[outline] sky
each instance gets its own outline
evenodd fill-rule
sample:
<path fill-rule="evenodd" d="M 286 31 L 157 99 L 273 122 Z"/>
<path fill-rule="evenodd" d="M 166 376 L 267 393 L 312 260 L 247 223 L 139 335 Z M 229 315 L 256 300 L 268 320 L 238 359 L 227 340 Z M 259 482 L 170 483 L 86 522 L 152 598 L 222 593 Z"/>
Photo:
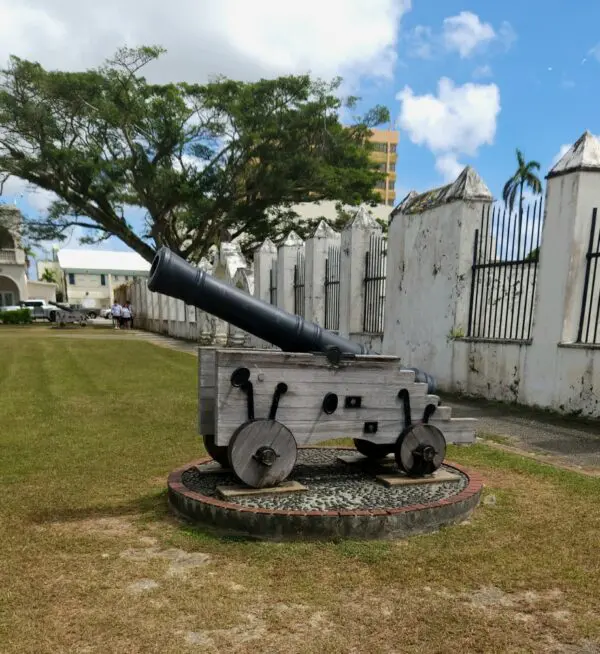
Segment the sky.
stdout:
<path fill-rule="evenodd" d="M 396 191 L 400 200 L 411 188 L 421 192 L 453 180 L 466 164 L 474 167 L 497 198 L 516 167 L 515 148 L 520 148 L 527 159 L 540 161 L 543 176 L 585 129 L 600 134 L 600 31 L 600 3 L 596 0 L 520 0 L 305 0 L 299 3 L 270 0 L 105 0 L 0 0 L 0 62 L 3 66 L 11 53 L 40 63 L 47 68 L 74 70 L 98 66 L 119 47 L 156 44 L 166 47 L 168 53 L 146 70 L 147 77 L 156 81 L 204 81 L 216 74 L 247 80 L 278 75 L 307 72 L 326 79 L 339 75 L 344 78 L 344 90 L 361 97 L 360 109 L 383 103 L 390 109 L 392 127 L 400 130 Z M 47 193 L 27 188 L 20 180 L 11 179 L 5 188 L 3 202 L 14 202 L 28 215 L 44 211 L 52 197 Z M 113 238 L 101 247 L 113 249 L 128 249 Z M 77 233 L 67 245 L 77 247 Z"/>

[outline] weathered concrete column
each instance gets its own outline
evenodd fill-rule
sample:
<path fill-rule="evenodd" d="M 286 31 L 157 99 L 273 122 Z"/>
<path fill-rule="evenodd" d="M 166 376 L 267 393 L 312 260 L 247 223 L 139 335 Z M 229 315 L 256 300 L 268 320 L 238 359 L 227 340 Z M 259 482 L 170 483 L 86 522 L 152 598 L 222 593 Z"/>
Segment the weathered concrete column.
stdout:
<path fill-rule="evenodd" d="M 276 276 L 277 262 L 277 248 L 270 238 L 266 238 L 262 245 L 255 250 L 254 255 L 254 296 L 266 302 L 271 302 L 271 270 Z M 274 288 L 278 287 L 277 286 L 274 279 Z"/>
<path fill-rule="evenodd" d="M 466 167 L 454 183 L 420 194 L 411 192 L 392 213 L 388 236 L 385 317 L 383 352 L 400 356 L 404 365 L 418 367 L 435 376 L 441 387 L 449 385 L 452 378 L 453 349 L 451 338 L 456 334 L 467 335 L 473 249 L 475 231 L 480 225 L 483 208 L 491 203 L 493 197 L 486 185 L 471 167 Z"/>
<path fill-rule="evenodd" d="M 547 405 L 549 396 L 553 395 L 555 404 L 560 402 L 558 396 L 561 385 L 579 389 L 580 397 L 598 395 L 598 385 L 594 387 L 593 378 L 599 376 L 600 371 L 590 369 L 586 351 L 582 349 L 579 365 L 572 365 L 566 379 L 557 379 L 560 360 L 566 351 L 557 345 L 577 344 L 582 308 L 586 264 L 593 210 L 598 210 L 594 248 L 597 244 L 600 223 L 600 139 L 586 131 L 574 144 L 552 169 L 547 176 L 545 211 L 539 262 L 535 312 L 533 324 L 533 339 L 525 373 L 526 401 L 531 404 Z M 587 319 L 583 321 L 582 340 L 586 340 Z M 592 333 L 595 322 L 595 305 L 592 309 Z"/>
<path fill-rule="evenodd" d="M 325 221 L 321 220 L 311 237 L 305 243 L 305 318 L 322 326 L 325 324 L 325 276 L 328 251 L 331 246 L 339 246 L 341 241 L 341 235 L 337 232 Z"/>
<path fill-rule="evenodd" d="M 298 253 L 304 251 L 305 245 L 303 240 L 292 230 L 285 239 L 279 246 L 278 250 L 277 265 L 277 305 L 290 313 L 294 313 L 294 269 L 297 263 Z"/>
<path fill-rule="evenodd" d="M 363 204 L 357 211 L 354 217 L 341 233 L 340 258 L 340 307 L 339 334 L 347 338 L 352 334 L 360 334 L 363 330 L 364 281 L 365 269 L 365 256 L 369 248 L 370 239 L 372 234 L 380 234 L 382 230 L 380 226 Z"/>

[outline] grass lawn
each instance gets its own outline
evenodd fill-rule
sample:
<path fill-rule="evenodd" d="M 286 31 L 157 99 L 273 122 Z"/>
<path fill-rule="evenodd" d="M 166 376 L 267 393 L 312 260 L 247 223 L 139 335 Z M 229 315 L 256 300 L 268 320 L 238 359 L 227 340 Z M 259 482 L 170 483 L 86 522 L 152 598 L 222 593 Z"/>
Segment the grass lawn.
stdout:
<path fill-rule="evenodd" d="M 106 338 L 71 336 L 30 329 L 0 329 L 0 652 L 4 654 L 48 653 L 107 654 L 214 652 L 259 653 L 526 652 L 591 652 L 600 639 L 600 480 L 561 470 L 482 445 L 450 449 L 449 458 L 482 471 L 486 481 L 484 500 L 467 523 L 432 534 L 392 543 L 268 544 L 221 538 L 180 524 L 170 516 L 166 506 L 165 482 L 168 471 L 203 454 L 196 430 L 196 358 L 103 330 Z"/>

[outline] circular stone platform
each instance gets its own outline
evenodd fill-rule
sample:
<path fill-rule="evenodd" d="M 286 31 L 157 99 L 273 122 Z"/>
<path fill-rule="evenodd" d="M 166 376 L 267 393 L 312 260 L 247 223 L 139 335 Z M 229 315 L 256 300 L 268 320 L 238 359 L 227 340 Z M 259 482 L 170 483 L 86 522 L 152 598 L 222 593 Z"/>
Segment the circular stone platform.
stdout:
<path fill-rule="evenodd" d="M 385 464 L 362 460 L 354 448 L 338 447 L 308 447 L 299 449 L 297 462 L 286 483 L 290 488 L 302 486 L 304 490 L 260 490 L 244 488 L 231 471 L 222 468 L 209 457 L 186 465 L 172 472 L 168 480 L 169 501 L 173 509 L 186 520 L 261 539 L 371 539 L 398 538 L 429 531 L 464 520 L 478 503 L 482 488 L 482 478 L 456 464 L 445 462 L 437 472 L 440 478 L 424 483 L 413 483 L 404 478 L 399 485 L 390 485 L 379 480 L 378 475 L 391 476 L 392 484 L 396 483 L 399 476 L 393 458 Z M 361 462 L 344 462 L 339 457 L 354 457 Z M 239 490 L 251 491 L 250 494 L 229 495 Z"/>

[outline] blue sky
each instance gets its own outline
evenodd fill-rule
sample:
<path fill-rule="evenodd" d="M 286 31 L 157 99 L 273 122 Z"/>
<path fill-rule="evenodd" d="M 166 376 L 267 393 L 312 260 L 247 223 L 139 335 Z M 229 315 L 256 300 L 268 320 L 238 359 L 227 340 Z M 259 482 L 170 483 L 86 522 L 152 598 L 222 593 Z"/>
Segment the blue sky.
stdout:
<path fill-rule="evenodd" d="M 260 0 L 222 0 L 218 3 L 174 0 L 167 5 L 161 0 L 107 0 L 100 4 L 87 0 L 63 0 L 59 3 L 31 0 L 26 4 L 0 0 L 0 59 L 3 63 L 10 53 L 37 60 L 49 68 L 75 69 L 98 65 L 120 45 L 159 43 L 167 48 L 168 54 L 149 75 L 159 81 L 172 80 L 202 81 L 217 72 L 240 79 L 310 71 L 324 78 L 342 74 L 349 89 L 363 98 L 362 107 L 385 103 L 391 111 L 393 126 L 400 128 L 396 191 L 401 196 L 410 189 L 422 191 L 449 181 L 464 164 L 473 165 L 497 197 L 515 166 L 515 147 L 521 148 L 527 158 L 539 160 L 545 175 L 562 147 L 572 144 L 586 129 L 600 134 L 600 32 L 600 2 L 594 0 L 561 1 L 557 0 L 496 1 L 422 0 L 305 0 L 300 4 Z M 28 215 L 44 210 L 49 198 L 46 193 L 32 192 L 13 179 L 1 201 L 15 202 Z M 127 249 L 113 238 L 101 247 Z M 67 245 L 77 246 L 76 234 Z"/>

